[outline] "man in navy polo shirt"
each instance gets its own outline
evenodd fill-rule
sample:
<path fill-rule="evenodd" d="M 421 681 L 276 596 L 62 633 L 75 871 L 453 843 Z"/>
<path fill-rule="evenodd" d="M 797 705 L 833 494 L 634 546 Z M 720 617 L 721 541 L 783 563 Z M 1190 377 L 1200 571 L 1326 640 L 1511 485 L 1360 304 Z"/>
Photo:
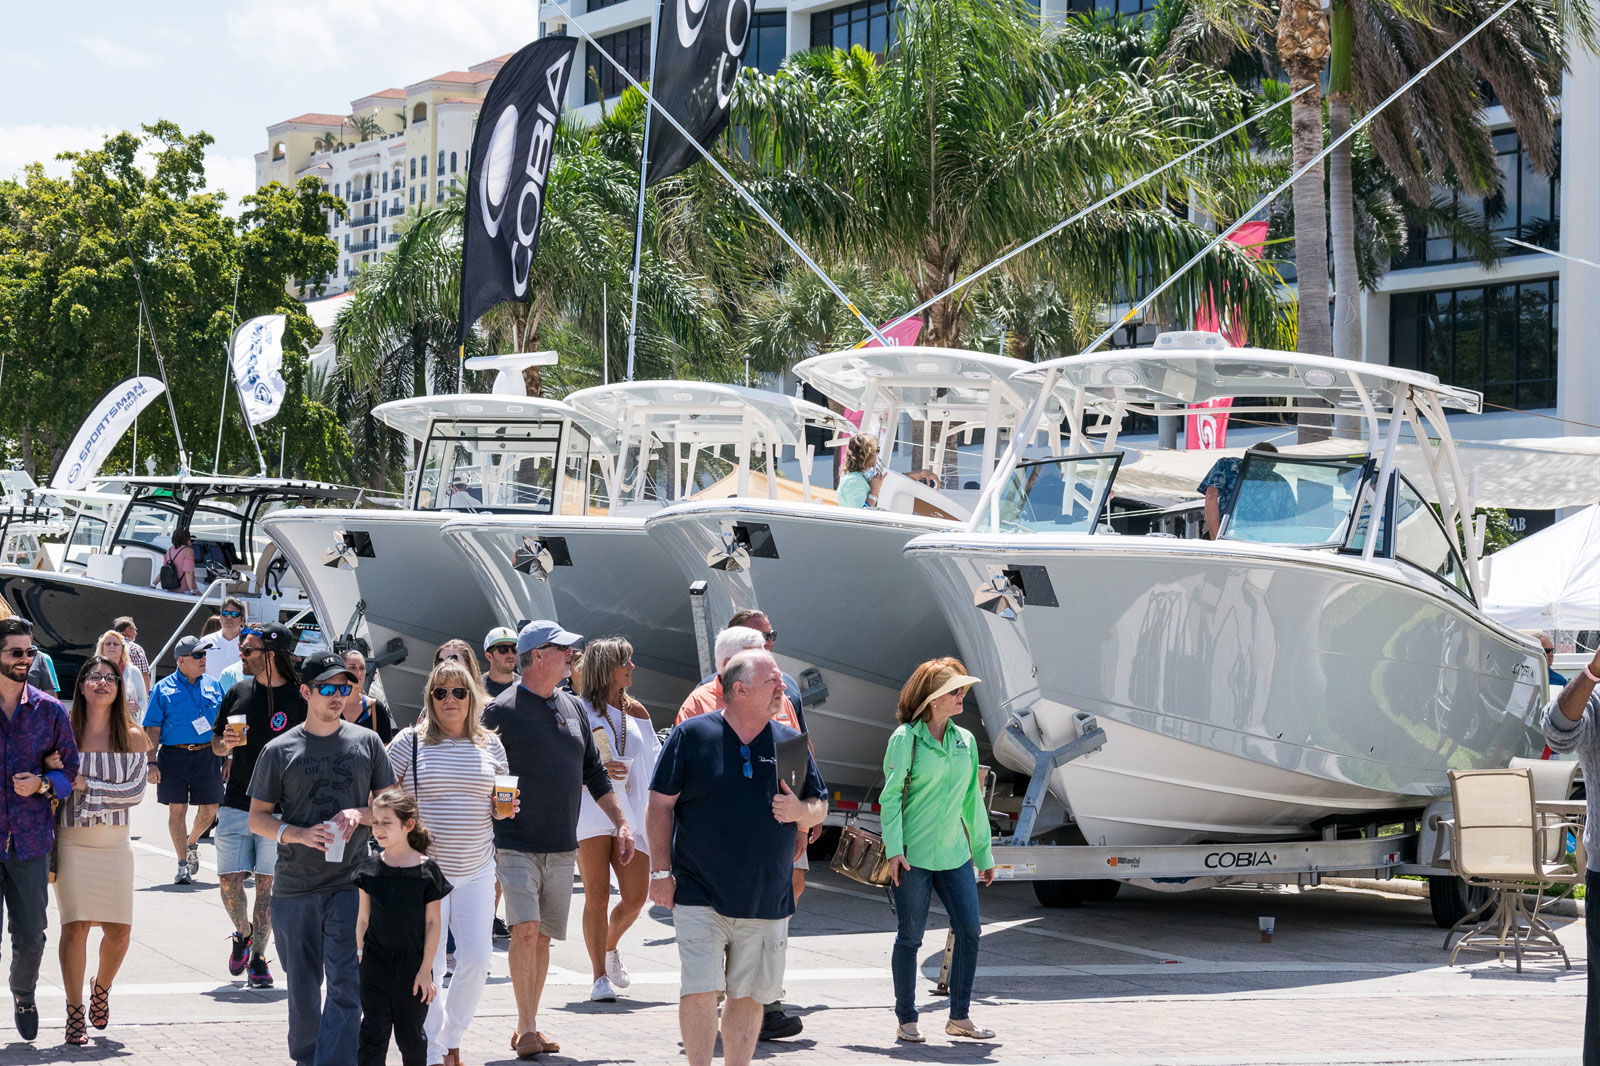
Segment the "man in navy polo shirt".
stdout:
<path fill-rule="evenodd" d="M 157 756 L 150 763 L 149 778 L 157 787 L 157 801 L 168 807 L 168 830 L 179 862 L 174 884 L 191 885 L 199 867 L 198 840 L 215 819 L 223 798 L 222 759 L 212 751 L 213 727 L 225 693 L 221 683 L 206 674 L 209 640 L 190 635 L 182 638 L 175 648 L 178 670 L 154 685 L 142 724 Z M 190 803 L 198 807 L 192 830 L 186 822 Z"/>
<path fill-rule="evenodd" d="M 762 1025 L 763 1005 L 781 999 L 788 920 L 795 908 L 790 870 L 804 833 L 825 818 L 824 786 L 813 759 L 798 797 L 778 777 L 776 745 L 801 734 L 771 719 L 786 698 L 781 670 L 770 652 L 751 650 L 732 657 L 720 674 L 726 706 L 723 712 L 688 719 L 674 730 L 659 754 L 647 815 L 652 865 L 650 895 L 654 903 L 672 909 L 681 965 L 680 1026 L 689 1066 L 709 1066 L 718 1031 L 717 998 L 726 993 L 720 1032 L 727 1066 L 748 1066 Z"/>

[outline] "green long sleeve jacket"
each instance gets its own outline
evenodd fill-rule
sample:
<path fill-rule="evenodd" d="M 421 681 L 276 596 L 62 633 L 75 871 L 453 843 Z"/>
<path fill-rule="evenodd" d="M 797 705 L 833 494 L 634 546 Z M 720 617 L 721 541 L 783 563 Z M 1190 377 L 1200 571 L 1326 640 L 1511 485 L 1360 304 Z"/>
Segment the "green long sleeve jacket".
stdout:
<path fill-rule="evenodd" d="M 972 733 L 950 721 L 946 726 L 942 742 L 934 740 L 923 721 L 900 725 L 889 738 L 883 765 L 886 780 L 880 803 L 882 831 L 888 857 L 903 855 L 912 866 L 935 871 L 956 868 L 971 858 L 977 871 L 994 867 L 989 824 L 978 779 L 978 753 Z M 912 785 L 902 806 L 905 777 L 909 768 Z"/>

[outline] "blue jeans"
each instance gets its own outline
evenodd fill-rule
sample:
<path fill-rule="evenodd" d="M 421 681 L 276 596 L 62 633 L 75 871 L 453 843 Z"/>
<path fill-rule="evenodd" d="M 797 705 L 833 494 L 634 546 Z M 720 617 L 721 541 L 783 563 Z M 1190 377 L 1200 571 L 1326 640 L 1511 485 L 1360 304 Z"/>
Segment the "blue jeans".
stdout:
<path fill-rule="evenodd" d="M 916 989 L 919 956 L 932 892 L 936 891 L 948 914 L 955 937 L 954 953 L 949 978 L 949 1018 L 968 1019 L 980 932 L 979 901 L 973 865 L 970 860 L 957 868 L 935 872 L 913 866 L 903 871 L 900 884 L 892 889 L 899 924 L 891 959 L 896 1011 L 898 1023 L 909 1024 L 917 1022 Z"/>
<path fill-rule="evenodd" d="M 273 895 L 273 930 L 288 990 L 288 1048 L 295 1066 L 347 1066 L 355 1062 L 361 1017 L 359 969 L 356 956 L 355 927 L 359 905 L 358 889 L 351 887 L 333 891 L 290 896 Z"/>

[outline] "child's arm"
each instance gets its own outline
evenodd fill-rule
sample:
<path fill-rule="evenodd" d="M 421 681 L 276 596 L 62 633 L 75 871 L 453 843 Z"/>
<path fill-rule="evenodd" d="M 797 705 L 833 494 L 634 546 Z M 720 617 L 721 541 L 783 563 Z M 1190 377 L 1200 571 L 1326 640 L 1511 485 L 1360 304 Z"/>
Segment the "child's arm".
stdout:
<path fill-rule="evenodd" d="M 364 940 L 370 917 L 370 895 L 364 890 L 359 890 L 359 903 L 358 916 L 356 921 L 355 938 L 357 954 L 359 960 L 364 948 Z"/>
<path fill-rule="evenodd" d="M 436 989 L 432 979 L 433 962 L 439 945 L 441 926 L 441 908 L 439 900 L 432 900 L 425 905 L 425 933 L 423 951 L 423 961 L 414 981 L 413 991 L 423 1003 L 431 1003 L 436 995 Z"/>

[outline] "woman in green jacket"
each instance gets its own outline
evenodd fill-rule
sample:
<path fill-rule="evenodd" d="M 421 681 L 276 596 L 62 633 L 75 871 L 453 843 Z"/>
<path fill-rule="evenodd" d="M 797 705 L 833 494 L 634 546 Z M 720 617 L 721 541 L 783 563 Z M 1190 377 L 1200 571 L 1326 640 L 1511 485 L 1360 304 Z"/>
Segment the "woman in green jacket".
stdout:
<path fill-rule="evenodd" d="M 891 964 L 896 1001 L 897 1041 L 922 1043 L 915 1000 L 918 960 L 932 892 L 937 892 L 950 918 L 955 944 L 949 979 L 950 1009 L 947 1035 L 989 1041 L 995 1033 L 975 1026 L 968 1015 L 980 932 L 977 880 L 992 885 L 995 870 L 990 841 L 990 829 L 979 783 L 977 751 L 972 733 L 951 721 L 962 709 L 964 695 L 980 679 L 967 675 L 961 661 L 947 657 L 922 663 L 901 689 L 897 717 L 901 724 L 891 735 L 884 759 L 885 784 L 881 804 L 882 828 L 899 923 Z"/>

